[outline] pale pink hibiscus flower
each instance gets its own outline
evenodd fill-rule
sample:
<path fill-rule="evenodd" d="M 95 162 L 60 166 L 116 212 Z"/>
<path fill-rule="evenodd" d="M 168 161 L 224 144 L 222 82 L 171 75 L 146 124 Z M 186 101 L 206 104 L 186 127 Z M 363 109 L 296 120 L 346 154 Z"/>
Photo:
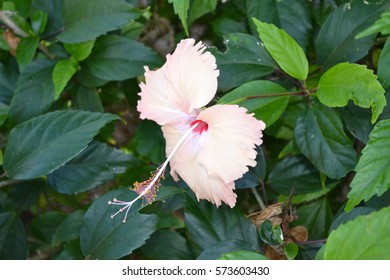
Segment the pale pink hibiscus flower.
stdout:
<path fill-rule="evenodd" d="M 140 118 L 153 120 L 162 126 L 162 130 L 166 141 L 166 149 L 167 159 L 147 181 L 135 184 L 134 190 L 139 194 L 135 200 L 126 202 L 115 199 L 109 203 L 124 206 L 115 215 L 126 210 L 125 220 L 129 209 L 136 200 L 143 197 L 148 204 L 154 200 L 160 179 L 169 163 L 172 177 L 177 181 L 180 177 L 189 186 L 199 199 L 205 199 L 219 206 L 223 202 L 231 207 L 235 206 L 237 196 L 233 191 L 235 187 L 234 181 L 240 178 L 248 171 L 248 166 L 256 166 L 256 146 L 262 143 L 262 132 L 265 128 L 264 122 L 258 120 L 244 108 L 236 105 L 214 105 L 208 108 L 203 109 L 215 96 L 217 88 L 217 78 L 219 74 L 214 56 L 208 52 L 202 42 L 195 44 L 195 39 L 185 39 L 180 42 L 172 55 L 167 55 L 167 62 L 160 68 L 153 71 L 145 67 L 145 83 L 140 84 L 141 91 L 137 109 L 140 113 Z"/>

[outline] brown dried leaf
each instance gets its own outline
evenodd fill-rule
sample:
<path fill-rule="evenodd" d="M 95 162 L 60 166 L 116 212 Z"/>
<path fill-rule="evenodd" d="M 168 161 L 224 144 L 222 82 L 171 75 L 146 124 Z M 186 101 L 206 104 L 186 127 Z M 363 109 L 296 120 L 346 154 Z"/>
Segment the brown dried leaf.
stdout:
<path fill-rule="evenodd" d="M 259 212 L 253 213 L 248 216 L 255 225 L 259 229 L 262 223 L 266 220 L 270 220 L 273 225 L 279 225 L 281 226 L 284 238 L 284 243 L 278 246 L 274 246 L 264 245 L 264 254 L 268 259 L 277 260 L 286 260 L 287 258 L 284 254 L 284 247 L 287 243 L 294 242 L 300 242 L 307 241 L 308 235 L 307 229 L 303 226 L 297 226 L 293 228 L 289 229 L 289 223 L 297 219 L 295 208 L 291 204 L 291 200 L 274 204 L 268 206 L 263 210 Z"/>
<path fill-rule="evenodd" d="M 16 54 L 16 50 L 19 43 L 21 39 L 20 38 L 15 36 L 13 32 L 9 29 L 8 29 L 3 33 L 3 37 L 10 47 L 11 48 L 10 52 L 14 57 Z"/>
<path fill-rule="evenodd" d="M 303 226 L 297 226 L 290 229 L 290 234 L 293 239 L 295 239 L 296 242 L 303 242 L 308 240 L 308 230 Z"/>
<path fill-rule="evenodd" d="M 282 203 L 278 203 L 267 206 L 264 210 L 260 211 L 261 212 L 252 213 L 249 217 L 254 224 L 258 227 L 266 220 L 271 220 L 273 224 L 281 224 L 282 220 L 281 215 L 283 214 L 284 208 L 284 202 L 280 202 Z"/>
<path fill-rule="evenodd" d="M 263 255 L 267 257 L 268 259 L 273 260 L 287 260 L 287 257 L 282 253 L 279 252 L 281 251 L 277 249 L 279 248 L 275 248 L 268 245 L 264 246 L 264 251 Z"/>
<path fill-rule="evenodd" d="M 279 202 L 281 203 L 276 203 L 268 206 L 263 210 L 259 212 L 253 213 L 248 216 L 251 220 L 256 226 L 259 229 L 261 225 L 265 220 L 269 220 L 275 225 L 281 225 L 282 229 L 289 226 L 287 225 L 298 218 L 295 213 L 295 209 L 287 202 Z"/>

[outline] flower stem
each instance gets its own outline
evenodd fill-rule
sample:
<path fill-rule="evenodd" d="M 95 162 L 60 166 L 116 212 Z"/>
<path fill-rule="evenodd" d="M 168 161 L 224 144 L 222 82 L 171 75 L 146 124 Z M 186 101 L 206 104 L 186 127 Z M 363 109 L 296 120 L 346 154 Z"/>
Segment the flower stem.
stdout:
<path fill-rule="evenodd" d="M 251 188 L 251 190 L 259 205 L 262 211 L 263 210 L 266 208 L 265 204 L 262 199 L 256 188 Z"/>

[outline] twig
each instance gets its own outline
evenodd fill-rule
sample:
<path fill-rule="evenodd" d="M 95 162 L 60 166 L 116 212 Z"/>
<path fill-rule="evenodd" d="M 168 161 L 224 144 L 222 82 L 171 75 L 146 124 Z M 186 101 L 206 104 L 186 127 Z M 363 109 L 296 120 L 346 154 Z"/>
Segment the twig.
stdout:
<path fill-rule="evenodd" d="M 28 34 L 17 26 L 4 12 L 0 10 L 0 18 L 4 23 L 6 25 L 16 34 L 22 37 L 29 37 L 29 34 Z"/>
<path fill-rule="evenodd" d="M 305 90 L 304 93 L 305 97 L 307 102 L 310 107 L 313 107 L 313 104 L 310 98 L 310 90 Z"/>
<path fill-rule="evenodd" d="M 275 71 L 280 75 L 286 78 L 292 82 L 294 84 L 303 92 L 305 88 L 304 87 L 301 82 L 297 81 L 299 80 L 294 79 L 281 70 L 277 68 Z"/>
<path fill-rule="evenodd" d="M 62 28 L 56 31 L 41 38 L 43 40 L 47 40 L 58 35 L 64 31 L 64 28 Z"/>
<path fill-rule="evenodd" d="M 265 181 L 261 180 L 261 187 L 263 194 L 263 195 L 265 202 L 266 206 L 268 206 L 268 201 L 267 194 L 265 188 L 264 182 Z"/>
<path fill-rule="evenodd" d="M 298 245 L 316 244 L 319 243 L 326 243 L 327 239 L 325 238 L 326 239 L 312 240 L 305 241 L 299 242 L 294 242 Z"/>
<path fill-rule="evenodd" d="M 11 179 L 11 180 L 4 181 L 0 182 L 0 188 L 3 187 L 4 187 L 16 184 L 20 182 L 21 181 Z"/>
<path fill-rule="evenodd" d="M 21 36 L 19 37 L 25 38 L 30 37 L 30 35 L 18 27 L 7 15 L 7 14 L 0 10 L 0 20 L 2 20 L 4 24 L 8 26 L 15 34 Z M 41 44 L 39 44 L 38 47 L 39 50 L 50 59 L 54 59 L 54 55 L 50 54 L 46 47 Z"/>
<path fill-rule="evenodd" d="M 283 96 L 303 96 L 306 94 L 303 92 L 284 92 L 282 93 L 274 93 L 270 94 L 258 95 L 245 96 L 241 98 L 239 98 L 231 102 L 228 103 L 230 104 L 236 104 L 246 100 L 248 100 L 260 98 L 280 97 Z"/>
<path fill-rule="evenodd" d="M 51 60 L 52 60 L 56 57 L 54 55 L 50 53 L 44 45 L 40 44 L 39 43 L 38 49 Z"/>

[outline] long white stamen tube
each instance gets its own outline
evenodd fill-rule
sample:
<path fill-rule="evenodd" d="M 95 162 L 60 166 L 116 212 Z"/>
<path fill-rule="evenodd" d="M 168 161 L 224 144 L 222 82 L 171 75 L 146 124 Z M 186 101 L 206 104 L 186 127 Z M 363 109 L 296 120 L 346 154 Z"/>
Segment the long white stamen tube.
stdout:
<path fill-rule="evenodd" d="M 127 216 L 130 209 L 133 203 L 144 196 L 154 185 L 160 177 L 164 171 L 169 162 L 180 146 L 193 131 L 199 124 L 199 122 L 195 122 L 190 128 L 181 138 L 175 146 L 161 167 L 158 168 L 158 172 L 155 174 L 153 179 L 149 184 L 136 198 L 129 202 L 121 201 L 115 199 L 111 202 L 110 200 L 109 203 L 111 205 L 125 205 L 114 214 L 110 217 L 113 218 L 118 214 L 122 212 L 126 209 L 125 218 L 124 216 L 123 222 L 126 222 Z"/>

